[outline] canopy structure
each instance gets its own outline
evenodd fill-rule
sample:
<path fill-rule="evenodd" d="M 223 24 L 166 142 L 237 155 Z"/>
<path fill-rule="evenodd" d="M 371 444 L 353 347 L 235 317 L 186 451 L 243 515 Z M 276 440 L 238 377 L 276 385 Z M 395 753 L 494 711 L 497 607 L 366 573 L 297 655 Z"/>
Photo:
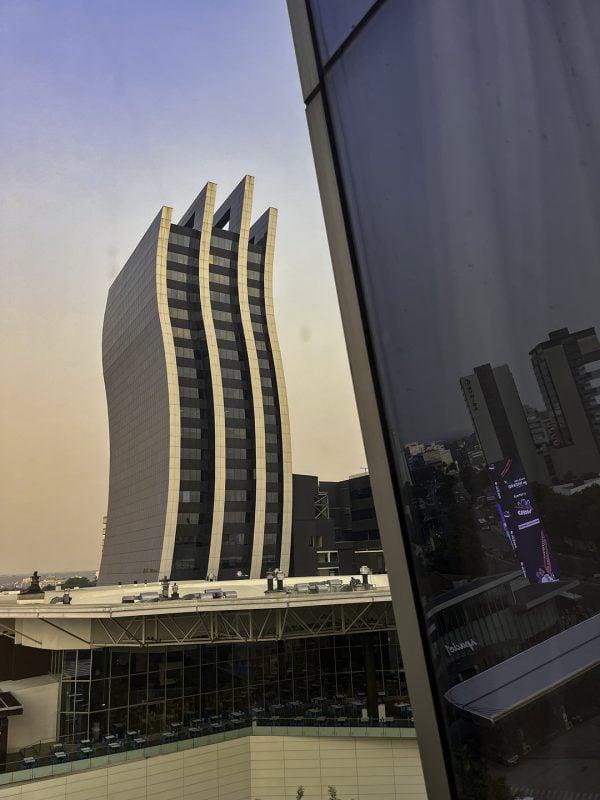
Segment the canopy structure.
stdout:
<path fill-rule="evenodd" d="M 600 615 L 596 615 L 451 688 L 444 696 L 455 707 L 475 717 L 494 723 L 600 664 Z"/>
<path fill-rule="evenodd" d="M 181 581 L 177 584 L 148 583 L 72 590 L 64 603 L 63 592 L 47 592 L 42 599 L 25 602 L 15 594 L 0 595 L 0 634 L 14 639 L 15 643 L 54 651 L 100 647 L 159 647 L 172 645 L 229 642 L 254 642 L 396 630 L 387 575 L 370 576 L 369 589 L 365 590 L 361 575 L 324 580 L 310 577 L 285 581 L 284 589 L 270 591 L 266 579 L 243 579 L 226 582 Z"/>
<path fill-rule="evenodd" d="M 17 715 L 22 715 L 23 711 L 22 706 L 12 693 L 5 691 L 0 691 L 0 717 L 5 717 Z"/>

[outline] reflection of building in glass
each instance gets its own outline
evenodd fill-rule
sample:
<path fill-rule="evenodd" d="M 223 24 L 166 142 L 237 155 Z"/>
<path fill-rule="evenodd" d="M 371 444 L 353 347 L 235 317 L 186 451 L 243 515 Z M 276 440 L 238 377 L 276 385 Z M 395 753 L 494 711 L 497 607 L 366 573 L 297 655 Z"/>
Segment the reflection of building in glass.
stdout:
<path fill-rule="evenodd" d="M 474 374 L 460 378 L 463 395 L 487 463 L 491 464 L 507 458 L 515 458 L 522 463 L 529 479 L 549 483 L 549 475 L 542 457 L 537 453 L 528 421 L 512 373 L 506 364 L 493 368 L 489 363 L 475 368 Z"/>
<path fill-rule="evenodd" d="M 576 596 L 568 591 L 577 585 L 577 581 L 551 585 L 532 585 L 523 576 L 520 570 L 499 575 L 483 577 L 464 583 L 456 588 L 437 596 L 426 613 L 433 632 L 433 639 L 442 672 L 449 686 L 495 665 L 559 632 L 578 614 Z"/>
<path fill-rule="evenodd" d="M 482 777 L 486 757 L 476 736 L 472 748 L 460 725 L 443 725 L 432 675 L 448 686 L 432 654 L 430 632 L 418 614 L 440 572 L 484 575 L 486 566 L 511 568 L 500 551 L 492 563 L 465 565 L 475 547 L 471 521 L 488 502 L 485 472 L 476 472 L 463 455 L 459 467 L 469 498 L 462 503 L 451 475 L 431 467 L 412 472 L 412 484 L 406 486 L 399 457 L 405 443 L 464 434 L 462 402 L 454 384 L 475 361 L 472 353 L 503 353 L 507 361 L 538 338 L 540 327 L 560 313 L 563 319 L 594 319 L 598 311 L 600 243 L 593 221 L 599 198 L 597 136 L 593 136 L 597 91 L 594 81 L 600 62 L 599 16 L 582 18 L 581 4 L 549 0 L 544 3 L 494 3 L 494 15 L 481 15 L 481 5 L 464 0 L 453 3 L 337 2 L 310 0 L 289 3 L 302 85 L 357 400 L 377 503 L 407 673 L 411 687 L 431 797 L 490 797 L 504 794 L 499 786 L 472 785 L 471 776 Z M 515 388 L 501 391 L 492 368 L 487 427 L 486 462 L 497 463 L 508 457 L 522 461 L 544 502 L 543 518 L 552 536 L 567 539 L 576 521 L 562 515 L 563 500 L 542 483 L 531 462 L 544 468 L 544 455 L 560 458 L 553 480 L 563 480 L 561 458 L 569 448 L 558 442 L 546 451 L 537 429 L 535 443 Z M 513 794 L 542 797 L 545 779 L 558 785 L 557 796 L 581 789 L 578 766 L 560 744 L 545 777 L 538 766 L 530 791 Z M 415 544 L 401 487 L 413 500 L 415 527 L 439 525 L 435 548 L 422 559 L 423 547 Z M 488 556 L 503 534 L 483 522 L 477 531 Z M 528 626 L 514 613 L 515 649 L 531 639 Z M 546 719 L 532 714 L 532 742 L 548 734 Z M 596 465 L 596 458 L 571 459 L 578 474 Z M 465 651 L 474 636 L 453 642 L 452 655 Z M 551 701 L 556 708 L 568 699 L 558 686 Z M 587 496 L 581 494 L 581 513 L 587 523 Z M 453 752 L 456 768 L 446 782 Z M 527 175 L 515 191 L 515 175 Z M 549 643 L 548 658 L 558 654 Z M 594 444 L 589 423 L 586 438 Z"/>
<path fill-rule="evenodd" d="M 405 445 L 405 454 L 412 471 L 419 465 L 428 465 L 440 468 L 446 468 L 453 464 L 454 460 L 451 452 L 442 444 L 435 442 L 426 445 L 419 442 L 412 442 Z"/>
<path fill-rule="evenodd" d="M 475 368 L 474 374 L 460 378 L 462 392 L 486 460 L 490 464 L 512 456 L 522 463 L 530 481 L 561 483 L 568 479 L 600 473 L 600 344 L 593 327 L 571 334 L 566 328 L 550 333 L 548 340 L 537 345 L 530 353 L 534 371 L 546 409 L 542 411 L 522 405 L 514 379 L 507 364 L 493 368 L 489 363 Z"/>
<path fill-rule="evenodd" d="M 574 476 L 600 472 L 600 343 L 593 327 L 570 334 L 567 327 L 550 333 L 547 340 L 537 345 L 530 353 L 534 372 L 550 419 L 549 430 L 554 446 L 551 456 L 558 479 L 563 479 L 570 473 Z"/>
<path fill-rule="evenodd" d="M 513 656 L 458 683 L 444 694 L 451 710 L 464 728 L 465 736 L 494 749 L 487 752 L 506 766 L 513 766 L 520 757 L 526 755 L 535 747 L 539 758 L 544 758 L 539 746 L 587 722 L 588 733 L 592 740 L 592 759 L 597 759 L 597 719 L 600 709 L 597 687 L 600 676 L 600 620 L 596 615 L 564 629 L 550 638 L 521 650 Z M 561 740 L 560 758 L 582 758 L 581 733 L 579 738 Z"/>
<path fill-rule="evenodd" d="M 481 447 L 478 442 L 470 442 L 468 438 L 465 443 L 466 453 L 468 462 L 471 467 L 476 470 L 484 469 L 487 463 Z M 474 434 L 473 436 L 474 440 L 476 438 Z"/>
<path fill-rule="evenodd" d="M 171 222 L 171 209 L 163 208 L 110 288 L 103 329 L 103 363 L 109 415 L 111 455 L 108 519 L 99 579 L 103 584 L 168 575 L 178 578 L 202 578 L 211 573 L 223 578 L 239 572 L 257 577 L 270 567 L 288 571 L 291 529 L 291 461 L 288 412 L 281 359 L 273 315 L 272 280 L 276 211 L 270 208 L 251 226 L 251 209 L 254 179 L 247 176 L 215 212 L 216 185 L 209 182 L 177 225 Z"/>
<path fill-rule="evenodd" d="M 548 412 L 539 410 L 529 405 L 524 404 L 524 409 L 528 424 L 535 447 L 538 452 L 542 452 L 549 446 L 554 446 L 550 435 L 549 418 Z"/>
<path fill-rule="evenodd" d="M 358 474 L 340 482 L 320 481 L 316 476 L 302 475 L 293 475 L 294 500 L 293 505 L 292 542 L 293 549 L 292 572 L 295 576 L 312 575 L 357 574 L 361 566 L 367 566 L 375 573 L 385 572 L 385 566 L 370 481 L 369 474 Z"/>

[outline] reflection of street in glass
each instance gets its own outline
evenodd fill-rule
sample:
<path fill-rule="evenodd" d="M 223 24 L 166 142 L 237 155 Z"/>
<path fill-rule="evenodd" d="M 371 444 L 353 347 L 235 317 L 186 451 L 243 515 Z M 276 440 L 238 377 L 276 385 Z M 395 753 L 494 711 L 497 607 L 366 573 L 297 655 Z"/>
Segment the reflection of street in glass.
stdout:
<path fill-rule="evenodd" d="M 530 794 L 536 798 L 536 791 L 547 790 L 570 792 L 585 792 L 585 800 L 598 800 L 600 796 L 600 715 L 592 719 L 575 726 L 569 731 L 557 736 L 553 740 L 521 758 L 518 764 L 510 768 L 503 768 L 498 763 L 490 762 L 490 768 L 493 773 L 504 775 L 511 787 L 518 789 L 521 795 Z M 578 796 L 574 794 L 566 797 Z"/>

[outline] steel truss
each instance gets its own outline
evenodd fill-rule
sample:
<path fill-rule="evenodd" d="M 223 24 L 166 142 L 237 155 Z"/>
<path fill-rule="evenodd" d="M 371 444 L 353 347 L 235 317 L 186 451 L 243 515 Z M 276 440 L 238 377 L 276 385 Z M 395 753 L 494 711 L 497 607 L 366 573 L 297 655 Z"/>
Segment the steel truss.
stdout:
<path fill-rule="evenodd" d="M 327 492 L 319 492 L 315 495 L 314 502 L 314 515 L 316 519 L 321 518 L 330 519 L 329 504 L 329 496 Z"/>
<path fill-rule="evenodd" d="M 228 642 L 256 642 L 395 630 L 395 624 L 391 602 L 385 602 L 320 606 L 288 607 L 242 611 L 208 611 L 172 615 L 162 614 L 134 617 L 93 619 L 92 624 L 92 637 L 91 646 L 128 646 L 177 645 Z"/>

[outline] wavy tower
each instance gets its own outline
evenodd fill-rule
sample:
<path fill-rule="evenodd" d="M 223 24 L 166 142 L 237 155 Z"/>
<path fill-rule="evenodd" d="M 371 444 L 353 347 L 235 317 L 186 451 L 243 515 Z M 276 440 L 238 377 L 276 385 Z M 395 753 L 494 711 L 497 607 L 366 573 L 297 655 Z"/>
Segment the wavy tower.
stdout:
<path fill-rule="evenodd" d="M 103 329 L 103 365 L 108 407 L 110 442 L 110 473 L 107 523 L 99 579 L 100 584 L 152 580 L 166 575 L 176 579 L 228 578 L 240 574 L 258 578 L 274 567 L 289 572 L 292 488 L 290 432 L 285 382 L 273 311 L 272 272 L 277 211 L 271 207 L 252 225 L 251 212 L 254 178 L 247 176 L 215 212 L 216 185 L 208 182 L 178 224 L 171 223 L 172 210 L 164 206 L 109 289 Z"/>

